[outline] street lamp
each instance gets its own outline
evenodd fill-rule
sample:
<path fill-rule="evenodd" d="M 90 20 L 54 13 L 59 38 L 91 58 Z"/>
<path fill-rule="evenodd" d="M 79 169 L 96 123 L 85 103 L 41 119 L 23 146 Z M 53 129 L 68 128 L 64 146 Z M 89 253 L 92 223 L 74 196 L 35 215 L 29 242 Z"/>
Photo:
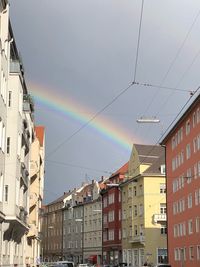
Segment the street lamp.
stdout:
<path fill-rule="evenodd" d="M 138 123 L 158 123 L 161 121 L 155 117 L 151 118 L 140 117 L 140 118 L 136 120 Z"/>

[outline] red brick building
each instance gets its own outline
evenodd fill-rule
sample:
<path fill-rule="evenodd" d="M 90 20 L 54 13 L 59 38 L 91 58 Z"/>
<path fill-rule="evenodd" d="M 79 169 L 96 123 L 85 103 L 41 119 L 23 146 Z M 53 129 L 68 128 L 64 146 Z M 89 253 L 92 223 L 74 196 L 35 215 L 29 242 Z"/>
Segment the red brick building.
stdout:
<path fill-rule="evenodd" d="M 167 207 L 168 229 L 168 247 L 169 261 L 173 267 L 196 267 L 200 266 L 200 96 L 198 96 L 184 113 L 167 135 L 161 143 L 166 146 L 167 190 Z"/>
<path fill-rule="evenodd" d="M 122 254 L 121 231 L 121 193 L 119 189 L 118 185 L 124 178 L 128 170 L 128 163 L 123 166 L 115 173 L 109 178 L 106 188 L 101 191 L 102 199 L 102 209 L 103 239 L 102 246 L 103 264 L 109 264 L 116 265 L 122 261 Z M 107 185 L 110 183 L 111 186 Z"/>

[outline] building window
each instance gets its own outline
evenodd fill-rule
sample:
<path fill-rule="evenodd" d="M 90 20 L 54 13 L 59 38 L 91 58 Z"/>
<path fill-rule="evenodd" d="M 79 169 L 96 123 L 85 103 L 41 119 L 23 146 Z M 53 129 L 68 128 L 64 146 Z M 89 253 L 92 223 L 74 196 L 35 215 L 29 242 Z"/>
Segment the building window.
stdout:
<path fill-rule="evenodd" d="M 198 175 L 198 171 L 197 164 L 196 162 L 194 165 L 194 179 L 197 179 Z"/>
<path fill-rule="evenodd" d="M 134 236 L 137 236 L 138 234 L 138 226 L 136 225 L 134 225 Z"/>
<path fill-rule="evenodd" d="M 113 204 L 114 202 L 114 193 L 110 194 L 109 193 L 108 204 Z"/>
<path fill-rule="evenodd" d="M 107 206 L 107 197 L 105 197 L 103 201 L 104 207 L 105 209 Z"/>
<path fill-rule="evenodd" d="M 134 216 L 137 216 L 138 212 L 137 209 L 137 205 L 134 205 Z"/>
<path fill-rule="evenodd" d="M 108 220 L 109 222 L 113 222 L 114 220 L 114 210 L 110 211 L 109 210 L 108 216 Z"/>
<path fill-rule="evenodd" d="M 119 217 L 119 221 L 121 221 L 121 211 L 120 209 L 118 213 Z"/>
<path fill-rule="evenodd" d="M 188 208 L 192 208 L 192 194 L 189 194 L 188 197 Z"/>
<path fill-rule="evenodd" d="M 197 245 L 197 260 L 200 260 L 200 245 Z"/>
<path fill-rule="evenodd" d="M 165 248 L 160 249 L 162 248 L 158 249 L 158 253 L 157 251 L 158 255 L 157 253 L 158 256 L 157 261 L 158 259 L 158 263 L 167 263 L 168 259 L 167 258 L 167 249 Z"/>
<path fill-rule="evenodd" d="M 199 233 L 200 227 L 200 217 L 197 217 L 196 220 L 196 233 Z"/>
<path fill-rule="evenodd" d="M 143 195 L 143 186 L 141 185 L 139 185 L 139 194 L 142 195 Z"/>
<path fill-rule="evenodd" d="M 193 223 L 191 218 L 188 222 L 188 233 L 191 234 L 193 233 Z"/>
<path fill-rule="evenodd" d="M 191 184 L 192 178 L 192 172 L 190 167 L 189 169 L 187 169 L 186 175 L 188 185 L 190 182 Z"/>
<path fill-rule="evenodd" d="M 10 154 L 10 137 L 7 137 L 7 149 L 6 150 L 7 154 Z"/>
<path fill-rule="evenodd" d="M 190 144 L 187 144 L 186 147 L 186 157 L 187 161 L 191 156 L 191 153 Z"/>
<path fill-rule="evenodd" d="M 107 241 L 107 231 L 104 231 L 103 236 L 103 241 Z"/>
<path fill-rule="evenodd" d="M 123 229 L 122 234 L 123 234 L 123 238 L 126 238 L 126 229 Z"/>
<path fill-rule="evenodd" d="M 187 136 L 190 132 L 190 121 L 189 119 L 186 123 L 185 128 L 186 126 L 186 134 Z"/>
<path fill-rule="evenodd" d="M 128 197 L 131 198 L 132 196 L 132 188 L 130 186 L 128 189 Z"/>
<path fill-rule="evenodd" d="M 161 233 L 162 235 L 166 235 L 167 233 L 167 227 L 165 226 L 161 226 Z"/>
<path fill-rule="evenodd" d="M 139 204 L 139 216 L 142 216 L 144 211 L 143 206 L 143 204 Z"/>
<path fill-rule="evenodd" d="M 119 229 L 119 240 L 121 240 L 121 229 Z"/>
<path fill-rule="evenodd" d="M 8 202 L 8 185 L 5 185 L 4 190 L 5 188 L 4 197 L 5 202 Z"/>
<path fill-rule="evenodd" d="M 132 206 L 129 206 L 129 216 L 131 219 L 132 215 Z"/>
<path fill-rule="evenodd" d="M 8 96 L 8 107 L 11 107 L 11 103 L 12 91 L 9 91 Z"/>
<path fill-rule="evenodd" d="M 198 108 L 197 111 L 197 123 L 199 123 L 200 121 L 200 108 Z"/>
<path fill-rule="evenodd" d="M 193 115 L 193 129 L 195 127 L 197 119 L 196 116 L 196 112 L 194 112 Z"/>
<path fill-rule="evenodd" d="M 126 218 L 126 210 L 124 210 L 123 213 L 123 218 L 121 219 L 125 220 Z"/>
<path fill-rule="evenodd" d="M 135 185 L 133 189 L 134 191 L 134 196 L 137 196 L 137 187 Z"/>
<path fill-rule="evenodd" d="M 189 258 L 190 260 L 194 260 L 194 248 L 195 247 L 191 246 L 189 248 Z"/>
<path fill-rule="evenodd" d="M 163 183 L 161 184 L 160 185 L 160 193 L 162 194 L 166 193 L 166 185 L 167 184 Z"/>
<path fill-rule="evenodd" d="M 129 237 L 132 237 L 132 226 L 129 226 Z"/>
<path fill-rule="evenodd" d="M 119 191 L 118 200 L 120 203 L 121 201 L 121 191 Z"/>
<path fill-rule="evenodd" d="M 166 204 L 165 203 L 161 203 L 160 206 L 160 213 L 162 214 L 166 214 Z"/>
<path fill-rule="evenodd" d="M 200 189 L 196 189 L 198 190 L 195 190 L 195 205 L 199 205 L 200 203 Z"/>

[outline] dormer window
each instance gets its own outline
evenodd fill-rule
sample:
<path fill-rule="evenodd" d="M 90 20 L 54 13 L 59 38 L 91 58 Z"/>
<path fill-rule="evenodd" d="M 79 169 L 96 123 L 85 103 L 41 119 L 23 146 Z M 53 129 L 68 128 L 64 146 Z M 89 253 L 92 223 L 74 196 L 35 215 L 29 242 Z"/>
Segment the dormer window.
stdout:
<path fill-rule="evenodd" d="M 165 174 L 166 172 L 165 168 L 166 170 L 165 165 L 166 164 L 164 164 L 160 166 L 161 174 Z"/>

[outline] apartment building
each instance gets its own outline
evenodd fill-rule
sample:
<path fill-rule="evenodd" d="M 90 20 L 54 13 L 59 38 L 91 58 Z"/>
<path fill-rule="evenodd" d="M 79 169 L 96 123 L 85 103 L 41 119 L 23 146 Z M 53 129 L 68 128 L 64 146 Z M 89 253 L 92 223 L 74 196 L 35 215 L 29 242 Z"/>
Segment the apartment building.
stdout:
<path fill-rule="evenodd" d="M 128 175 L 126 180 L 120 184 L 122 204 L 122 239 L 123 261 L 134 267 L 143 266 L 145 262 L 149 264 L 166 263 L 167 261 L 167 252 L 166 207 L 165 184 L 165 165 L 164 148 L 159 146 L 143 145 L 134 144 L 129 162 Z"/>
<path fill-rule="evenodd" d="M 25 82 L 23 66 L 19 56 L 11 26 L 9 23 L 9 31 L 8 40 L 10 40 L 8 47 L 10 52 L 8 56 L 10 60 L 10 64 L 8 82 L 8 93 L 6 129 L 5 167 L 4 180 L 4 195 L 3 212 L 5 215 L 5 219 L 2 226 L 3 241 L 2 244 L 2 264 L 25 264 L 25 254 L 24 252 L 26 240 L 26 234 L 29 228 L 27 222 L 29 212 L 28 199 L 30 178 L 29 173 L 30 150 L 31 144 L 34 139 L 33 114 L 34 108 L 33 102 L 28 93 L 27 87 Z"/>
<path fill-rule="evenodd" d="M 93 199 L 90 201 L 83 203 L 83 209 L 84 207 L 83 216 L 83 254 L 84 262 L 87 262 L 91 264 L 100 264 L 102 261 L 102 203 L 101 196 L 98 194 L 95 198 L 93 194 Z M 96 183 L 96 187 L 99 187 L 99 184 L 97 182 L 93 182 Z"/>
<path fill-rule="evenodd" d="M 31 146 L 30 176 L 29 200 L 29 217 L 28 221 L 29 227 L 29 231 L 27 235 L 26 254 L 26 264 L 32 265 L 36 266 L 40 261 L 41 253 L 41 215 L 40 217 L 41 212 L 43 196 L 44 182 L 44 174 L 45 142 L 45 132 L 43 126 L 35 126 L 35 138 Z"/>
<path fill-rule="evenodd" d="M 93 180 L 91 184 L 83 184 L 79 189 L 75 189 L 70 196 L 65 199 L 64 215 L 63 228 L 63 257 L 68 260 L 72 260 L 76 263 L 74 264 L 86 262 L 95 263 L 101 263 L 102 247 L 102 228 L 101 217 L 102 215 L 100 194 L 99 194 L 101 182 L 99 183 Z"/>
<path fill-rule="evenodd" d="M 103 229 L 103 241 L 102 245 L 103 263 L 106 264 L 117 265 L 122 262 L 122 254 L 121 231 L 121 192 L 119 189 L 119 184 L 123 181 L 128 170 L 128 163 L 127 163 L 108 178 L 103 189 L 101 191 L 103 207 L 102 209 L 103 215 L 103 223 L 102 221 Z"/>
<path fill-rule="evenodd" d="M 63 212 L 64 202 L 66 198 L 71 194 L 70 190 L 69 192 L 64 192 L 64 194 L 60 197 L 54 201 L 45 206 L 43 211 L 42 220 L 42 233 L 43 237 L 42 248 L 42 255 L 43 261 L 55 261 L 59 260 L 63 258 Z"/>
<path fill-rule="evenodd" d="M 72 261 L 76 264 L 81 263 L 83 263 L 83 204 L 81 203 L 77 203 L 76 205 L 72 207 L 69 205 L 68 207 L 64 208 L 64 212 L 63 233 L 63 255 L 64 259 Z"/>
<path fill-rule="evenodd" d="M 178 120 L 163 140 L 162 144 L 166 146 L 166 158 L 167 180 L 167 205 L 168 227 L 168 240 L 169 260 L 173 267 L 181 266 L 182 267 L 195 267 L 200 266 L 200 97 L 199 94 Z"/>
<path fill-rule="evenodd" d="M 3 210 L 4 194 L 4 186 L 5 164 L 5 156 L 6 142 L 5 138 L 6 134 L 6 125 L 7 105 L 8 83 L 9 64 L 9 60 L 8 56 L 9 52 L 9 43 L 8 38 L 9 26 L 9 8 L 8 1 L 4 0 L 0 0 L 0 22 L 1 20 L 0 29 L 0 48 L 1 52 L 0 61 L 0 68 L 1 72 L 0 81 L 1 84 L 0 89 L 0 266 L 2 263 L 2 247 L 1 245 L 3 241 L 2 224 L 5 218 L 5 215 Z"/>

